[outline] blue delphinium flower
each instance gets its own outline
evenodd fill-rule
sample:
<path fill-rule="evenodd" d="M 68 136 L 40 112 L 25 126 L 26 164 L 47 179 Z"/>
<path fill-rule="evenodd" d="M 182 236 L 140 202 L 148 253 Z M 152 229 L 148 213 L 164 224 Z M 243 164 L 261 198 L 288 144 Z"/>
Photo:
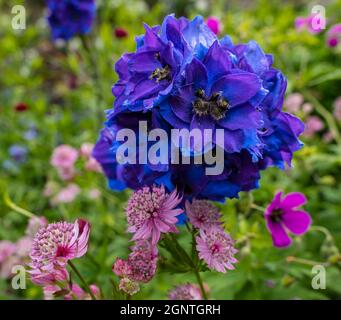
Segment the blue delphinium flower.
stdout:
<path fill-rule="evenodd" d="M 28 152 L 26 147 L 16 144 L 15 144 L 11 146 L 8 151 L 10 156 L 12 160 L 18 163 L 22 163 L 26 162 Z"/>
<path fill-rule="evenodd" d="M 281 111 L 286 87 L 286 80 L 282 72 L 273 67 L 273 56 L 266 54 L 253 40 L 246 44 L 234 45 L 228 36 L 220 39 L 207 27 L 201 16 L 191 20 L 170 16 L 166 17 L 162 25 L 154 27 L 145 26 L 145 34 L 136 38 L 136 52 L 124 54 L 116 64 L 116 71 L 120 78 L 113 88 L 115 99 L 114 108 L 108 112 L 106 126 L 102 131 L 94 151 L 95 158 L 100 162 L 113 190 L 138 189 L 146 185 L 164 185 L 169 192 L 176 188 L 184 195 L 184 199 L 201 198 L 217 201 L 223 201 L 227 198 L 237 197 L 239 192 L 251 190 L 259 186 L 260 172 L 270 166 L 284 167 L 291 164 L 292 154 L 303 145 L 297 137 L 303 132 L 303 123 L 292 115 Z M 136 151 L 136 164 L 119 164 L 116 159 L 117 148 L 123 143 L 115 139 L 119 129 L 128 128 L 138 134 L 138 124 L 141 120 L 146 121 L 149 129 L 162 128 L 168 133 L 173 129 L 198 129 L 202 132 L 206 129 L 222 129 L 224 133 L 224 141 L 220 141 L 218 135 L 212 137 L 213 144 L 221 148 L 224 154 L 224 169 L 219 175 L 207 175 L 205 169 L 210 165 L 196 164 L 193 160 L 188 164 L 171 164 L 165 165 L 139 164 L 139 150 Z"/>
<path fill-rule="evenodd" d="M 59 39 L 68 40 L 74 36 L 88 33 L 91 29 L 95 17 L 96 9 L 95 0 L 47 0 L 48 14 L 48 20 L 51 30 L 53 40 Z"/>

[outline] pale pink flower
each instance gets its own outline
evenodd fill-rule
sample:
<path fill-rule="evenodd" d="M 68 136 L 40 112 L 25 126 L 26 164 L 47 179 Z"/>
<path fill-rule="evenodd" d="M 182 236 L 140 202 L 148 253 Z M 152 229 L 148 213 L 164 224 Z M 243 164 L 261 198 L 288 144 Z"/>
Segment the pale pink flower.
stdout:
<path fill-rule="evenodd" d="M 92 143 L 83 143 L 80 148 L 80 153 L 82 157 L 86 158 L 86 159 L 91 157 L 92 155 L 92 153 L 94 146 Z"/>
<path fill-rule="evenodd" d="M 68 273 L 63 271 L 68 261 L 82 256 L 86 253 L 88 246 L 88 242 L 90 230 L 90 226 L 87 221 L 78 219 L 75 223 L 68 223 L 64 221 L 50 224 L 40 229 L 36 235 L 33 241 L 32 249 L 30 254 L 31 260 L 30 266 L 32 269 L 30 272 L 32 281 L 38 284 L 42 281 L 43 283 L 48 282 L 55 277 L 59 277 L 63 279 Z"/>
<path fill-rule="evenodd" d="M 92 158 L 89 158 L 85 165 L 85 169 L 88 171 L 91 171 L 101 173 L 102 171 L 100 164 L 99 164 L 95 158 L 91 157 Z"/>
<path fill-rule="evenodd" d="M 33 240 L 31 237 L 27 236 L 19 239 L 16 243 L 17 248 L 16 253 L 16 255 L 22 258 L 27 258 L 29 255 L 32 248 Z"/>
<path fill-rule="evenodd" d="M 302 111 L 306 114 L 310 114 L 313 110 L 313 105 L 310 103 L 307 102 L 303 104 L 301 108 L 302 108 Z"/>
<path fill-rule="evenodd" d="M 83 290 L 78 284 L 74 283 L 73 283 L 69 293 L 64 296 L 64 300 L 91 300 L 91 298 L 90 294 Z M 89 286 L 89 287 L 94 296 L 98 299 L 100 298 L 100 291 L 98 287 L 95 285 L 93 284 Z"/>
<path fill-rule="evenodd" d="M 51 159 L 51 163 L 54 167 L 59 168 L 68 168 L 73 167 L 74 164 L 78 158 L 78 151 L 72 147 L 68 145 L 61 145 L 54 149 Z"/>
<path fill-rule="evenodd" d="M 169 292 L 168 296 L 170 300 L 203 300 L 203 299 L 199 286 L 198 286 L 194 284 L 187 283 L 187 284 L 180 285 L 176 287 Z"/>
<path fill-rule="evenodd" d="M 132 240 L 151 239 L 154 246 L 159 241 L 161 233 L 178 232 L 175 226 L 178 220 L 176 217 L 184 211 L 180 209 L 175 208 L 181 203 L 182 197 L 178 195 L 176 190 L 169 194 L 165 190 L 164 186 L 159 187 L 154 186 L 152 187 L 145 187 L 139 190 L 135 191 L 129 200 L 127 205 L 126 214 L 129 226 L 128 228 L 128 232 L 135 233 Z"/>
<path fill-rule="evenodd" d="M 324 124 L 321 119 L 317 116 L 312 116 L 308 117 L 305 123 L 305 129 L 303 134 L 307 137 L 311 137 L 312 136 L 316 133 L 320 131 L 324 128 Z"/>
<path fill-rule="evenodd" d="M 221 227 L 213 226 L 207 229 L 200 229 L 200 235 L 196 237 L 197 246 L 196 246 L 199 256 L 199 258 L 204 260 L 207 264 L 210 269 L 225 273 L 227 269 L 231 270 L 235 268 L 232 264 L 238 261 L 234 258 L 234 254 L 238 251 L 234 247 L 234 240 L 227 234 L 224 231 Z"/>
<path fill-rule="evenodd" d="M 9 256 L 0 264 L 0 279 L 9 279 L 15 275 L 12 272 L 12 268 L 17 265 L 21 265 L 23 264 L 21 258 L 14 254 L 13 254 Z"/>
<path fill-rule="evenodd" d="M 218 225 L 222 223 L 218 220 L 221 218 L 221 215 L 218 208 L 208 201 L 204 200 L 193 199 L 191 204 L 188 200 L 185 204 L 186 212 L 190 222 L 194 227 L 199 229 L 203 228 L 207 228 L 213 225 Z"/>
<path fill-rule="evenodd" d="M 221 32 L 222 28 L 221 21 L 220 23 L 220 19 L 214 16 L 211 16 L 207 18 L 206 22 L 207 26 L 211 29 L 211 31 L 217 35 Z"/>
<path fill-rule="evenodd" d="M 326 132 L 323 136 L 323 140 L 327 143 L 329 143 L 334 140 L 334 134 L 330 131 Z"/>
<path fill-rule="evenodd" d="M 98 199 L 98 197 L 99 199 L 101 195 L 101 191 L 99 189 L 95 188 L 89 190 L 87 195 L 89 199 L 94 200 Z"/>
<path fill-rule="evenodd" d="M 52 205 L 56 205 L 62 203 L 70 203 L 74 201 L 81 191 L 81 190 L 77 184 L 72 184 L 74 183 L 70 184 L 66 187 L 60 190 L 58 194 L 54 197 L 52 198 L 51 203 Z"/>
<path fill-rule="evenodd" d="M 59 177 L 64 181 L 69 181 L 75 178 L 76 174 L 76 171 L 74 167 L 72 166 L 70 167 L 58 167 L 57 170 Z"/>
<path fill-rule="evenodd" d="M 300 93 L 292 93 L 287 96 L 284 102 L 284 107 L 285 105 L 286 110 L 292 113 L 295 113 L 299 111 L 304 101 L 304 98 L 302 94 Z"/>
<path fill-rule="evenodd" d="M 47 226 L 48 222 L 46 218 L 42 216 L 35 216 L 31 218 L 30 217 L 26 230 L 26 235 L 31 238 L 33 239 L 34 237 L 41 227 L 43 227 Z"/>
<path fill-rule="evenodd" d="M 341 121 L 341 97 L 339 97 L 334 101 L 333 105 L 333 109 L 334 109 L 333 113 L 336 119 Z"/>
<path fill-rule="evenodd" d="M 120 281 L 119 285 L 119 289 L 123 291 L 129 295 L 133 295 L 137 293 L 140 289 L 139 283 L 128 278 L 122 278 Z"/>
<path fill-rule="evenodd" d="M 17 247 L 16 246 L 15 244 L 9 241 L 3 240 L 4 241 L 0 241 L 0 265 L 10 256 L 15 252 Z"/>
<path fill-rule="evenodd" d="M 57 193 L 58 188 L 58 184 L 56 182 L 50 181 L 45 184 L 43 192 L 43 196 L 48 198 L 49 197 L 50 197 L 56 193 Z"/>

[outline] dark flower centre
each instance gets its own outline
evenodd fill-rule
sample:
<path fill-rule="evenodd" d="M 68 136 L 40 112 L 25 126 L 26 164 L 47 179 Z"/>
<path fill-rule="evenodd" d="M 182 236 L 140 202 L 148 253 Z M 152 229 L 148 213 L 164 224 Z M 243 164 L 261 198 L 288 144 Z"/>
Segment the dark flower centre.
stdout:
<path fill-rule="evenodd" d="M 167 64 L 165 67 L 161 68 L 156 68 L 152 73 L 150 76 L 150 79 L 155 79 L 158 83 L 163 80 L 171 81 L 171 70 L 169 66 Z"/>
<path fill-rule="evenodd" d="M 271 213 L 270 218 L 272 222 L 277 223 L 281 222 L 282 218 L 282 215 L 283 213 L 282 209 L 274 209 Z"/>
<path fill-rule="evenodd" d="M 199 89 L 196 94 L 197 99 L 193 102 L 193 110 L 196 115 L 201 116 L 205 116 L 210 115 L 214 120 L 219 120 L 225 117 L 226 113 L 229 108 L 229 103 L 222 97 L 221 93 L 213 93 L 210 98 L 205 96 L 204 90 Z"/>

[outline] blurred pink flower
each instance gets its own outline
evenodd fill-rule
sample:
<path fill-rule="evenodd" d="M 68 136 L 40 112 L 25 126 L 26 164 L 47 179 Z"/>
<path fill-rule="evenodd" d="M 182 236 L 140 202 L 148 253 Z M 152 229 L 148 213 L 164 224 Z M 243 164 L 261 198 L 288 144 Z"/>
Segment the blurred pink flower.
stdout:
<path fill-rule="evenodd" d="M 327 143 L 329 143 L 334 140 L 334 136 L 332 132 L 330 131 L 326 132 L 323 136 L 323 140 Z"/>
<path fill-rule="evenodd" d="M 92 158 L 89 158 L 85 165 L 85 169 L 88 171 L 91 171 L 101 173 L 102 171 L 100 164 L 99 164 L 95 158 L 91 157 Z"/>
<path fill-rule="evenodd" d="M 170 300 L 203 300 L 203 298 L 200 289 L 197 285 L 188 283 L 186 284 L 180 285 L 176 287 L 169 292 L 168 296 Z"/>
<path fill-rule="evenodd" d="M 78 158 L 78 151 L 72 147 L 68 145 L 60 145 L 54 149 L 51 159 L 51 163 L 54 167 L 59 168 L 68 168 L 73 167 L 73 166 L 75 162 Z"/>
<path fill-rule="evenodd" d="M 194 227 L 199 229 L 203 228 L 207 228 L 213 225 L 218 225 L 222 223 L 218 220 L 221 218 L 221 215 L 218 208 L 211 203 L 206 200 L 193 199 L 192 203 L 186 200 L 185 206 L 186 210 L 186 214 L 190 222 Z"/>
<path fill-rule="evenodd" d="M 90 294 L 84 291 L 78 284 L 74 283 L 73 283 L 69 293 L 64 296 L 64 300 L 75 300 L 73 299 L 82 300 L 91 300 L 91 298 Z M 98 300 L 100 297 L 100 291 L 98 287 L 95 285 L 93 284 L 89 286 L 91 291 Z"/>
<path fill-rule="evenodd" d="M 26 236 L 19 239 L 16 243 L 17 248 L 16 253 L 16 255 L 22 258 L 27 258 L 29 255 L 32 248 L 33 240 L 31 237 Z"/>
<path fill-rule="evenodd" d="M 3 240 L 1 241 L 0 242 L 0 265 L 10 256 L 15 252 L 17 248 L 15 244 L 9 241 Z"/>
<path fill-rule="evenodd" d="M 327 43 L 329 47 L 335 47 L 339 44 L 341 36 L 341 24 L 335 24 L 328 30 L 327 35 Z"/>
<path fill-rule="evenodd" d="M 52 181 L 48 181 L 45 185 L 44 187 L 43 194 L 44 197 L 50 197 L 56 193 L 58 189 L 58 184 L 56 182 Z"/>
<path fill-rule="evenodd" d="M 222 28 L 221 24 L 220 19 L 214 16 L 211 16 L 207 18 L 206 22 L 207 26 L 211 29 L 211 31 L 217 35 L 221 33 Z"/>
<path fill-rule="evenodd" d="M 232 264 L 238 261 L 234 258 L 234 254 L 238 252 L 234 247 L 234 241 L 221 227 L 217 226 L 213 226 L 206 229 L 201 229 L 199 236 L 196 237 L 197 246 L 196 246 L 199 256 L 199 258 L 205 261 L 210 269 L 225 273 L 227 269 L 231 270 L 235 268 Z"/>
<path fill-rule="evenodd" d="M 63 280 L 67 273 L 64 269 L 68 261 L 82 256 L 86 253 L 88 246 L 88 242 L 90 230 L 90 226 L 88 222 L 84 220 L 79 219 L 74 223 L 68 223 L 64 221 L 50 224 L 40 229 L 34 238 L 32 248 L 30 255 L 31 259 L 30 267 L 33 269 L 30 272 L 32 281 L 38 284 L 42 283 L 48 283 L 55 278 L 61 277 Z"/>
<path fill-rule="evenodd" d="M 56 205 L 62 203 L 69 203 L 73 202 L 78 195 L 81 191 L 81 190 L 77 184 L 71 183 L 66 187 L 60 190 L 58 194 L 52 198 L 51 203 L 52 205 Z"/>
<path fill-rule="evenodd" d="M 96 200 L 96 199 L 100 198 L 101 194 L 101 191 L 99 189 L 95 188 L 91 189 L 88 192 L 88 198 L 92 200 Z"/>
<path fill-rule="evenodd" d="M 69 181 L 73 179 L 76 175 L 76 171 L 74 167 L 73 166 L 71 167 L 59 167 L 57 168 L 58 174 L 61 179 L 65 181 Z"/>
<path fill-rule="evenodd" d="M 304 101 L 304 98 L 302 94 L 300 93 L 292 93 L 287 96 L 284 102 L 284 107 L 285 105 L 286 110 L 292 113 L 295 113 L 299 111 Z"/>
<path fill-rule="evenodd" d="M 83 143 L 80 148 L 80 155 L 85 158 L 90 158 L 92 155 L 92 153 L 94 146 L 92 143 Z"/>
<path fill-rule="evenodd" d="M 152 187 L 145 187 L 134 192 L 130 198 L 126 210 L 126 214 L 129 226 L 128 228 L 128 232 L 135 233 L 132 239 L 134 240 L 151 239 L 153 245 L 156 245 L 160 238 L 161 233 L 177 232 L 176 226 L 175 226 L 178 220 L 176 217 L 184 211 L 176 207 L 181 203 L 182 197 L 178 195 L 176 190 L 169 194 L 165 190 L 164 186 L 159 187 L 154 186 Z"/>
<path fill-rule="evenodd" d="M 333 112 L 334 116 L 337 120 L 341 120 L 341 96 L 339 97 L 334 101 L 333 106 L 333 110 L 334 108 Z"/>
<path fill-rule="evenodd" d="M 310 103 L 307 102 L 303 104 L 301 108 L 304 113 L 306 114 L 310 114 L 313 110 L 313 105 Z"/>
<path fill-rule="evenodd" d="M 317 116 L 312 116 L 308 117 L 305 123 L 305 129 L 303 135 L 307 137 L 311 137 L 312 136 L 317 132 L 321 131 L 324 127 L 324 124 L 321 119 Z"/>
<path fill-rule="evenodd" d="M 313 34 L 317 34 L 323 31 L 323 23 L 319 20 L 321 19 L 315 19 L 315 22 L 314 19 L 315 15 L 313 14 L 309 15 L 311 16 L 305 17 L 297 17 L 295 20 L 295 27 L 297 31 L 301 31 L 306 30 Z M 314 26 L 314 21 L 316 24 L 316 26 Z"/>
<path fill-rule="evenodd" d="M 47 226 L 48 222 L 46 218 L 42 216 L 35 216 L 31 218 L 30 217 L 26 231 L 26 235 L 33 239 L 35 235 L 39 230 L 42 226 L 43 227 Z"/>
<path fill-rule="evenodd" d="M 296 235 L 301 235 L 308 231 L 311 224 L 311 217 L 307 212 L 299 209 L 299 207 L 307 202 L 305 195 L 299 192 L 294 192 L 288 194 L 281 200 L 282 192 L 278 192 L 266 209 L 265 216 L 267 227 L 272 237 L 273 245 L 277 247 L 288 247 L 291 243 L 291 239 L 287 233 L 289 231 Z"/>

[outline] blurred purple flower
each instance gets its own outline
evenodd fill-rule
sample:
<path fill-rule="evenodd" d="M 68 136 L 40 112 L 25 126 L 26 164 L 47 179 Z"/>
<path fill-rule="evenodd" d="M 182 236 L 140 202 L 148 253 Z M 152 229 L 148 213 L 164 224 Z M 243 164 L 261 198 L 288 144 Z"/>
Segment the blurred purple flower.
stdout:
<path fill-rule="evenodd" d="M 28 152 L 26 147 L 17 144 L 14 144 L 9 148 L 9 152 L 10 156 L 14 161 L 18 163 L 22 163 L 26 162 Z"/>
<path fill-rule="evenodd" d="M 304 136 L 309 137 L 313 136 L 316 133 L 320 131 L 324 128 L 324 124 L 322 120 L 317 116 L 311 116 L 307 118 L 305 125 L 305 130 L 303 134 Z"/>
<path fill-rule="evenodd" d="M 168 296 L 170 300 L 203 300 L 203 298 L 200 289 L 197 285 L 188 283 L 186 284 L 180 285 L 175 287 L 174 289 L 170 290 Z"/>

